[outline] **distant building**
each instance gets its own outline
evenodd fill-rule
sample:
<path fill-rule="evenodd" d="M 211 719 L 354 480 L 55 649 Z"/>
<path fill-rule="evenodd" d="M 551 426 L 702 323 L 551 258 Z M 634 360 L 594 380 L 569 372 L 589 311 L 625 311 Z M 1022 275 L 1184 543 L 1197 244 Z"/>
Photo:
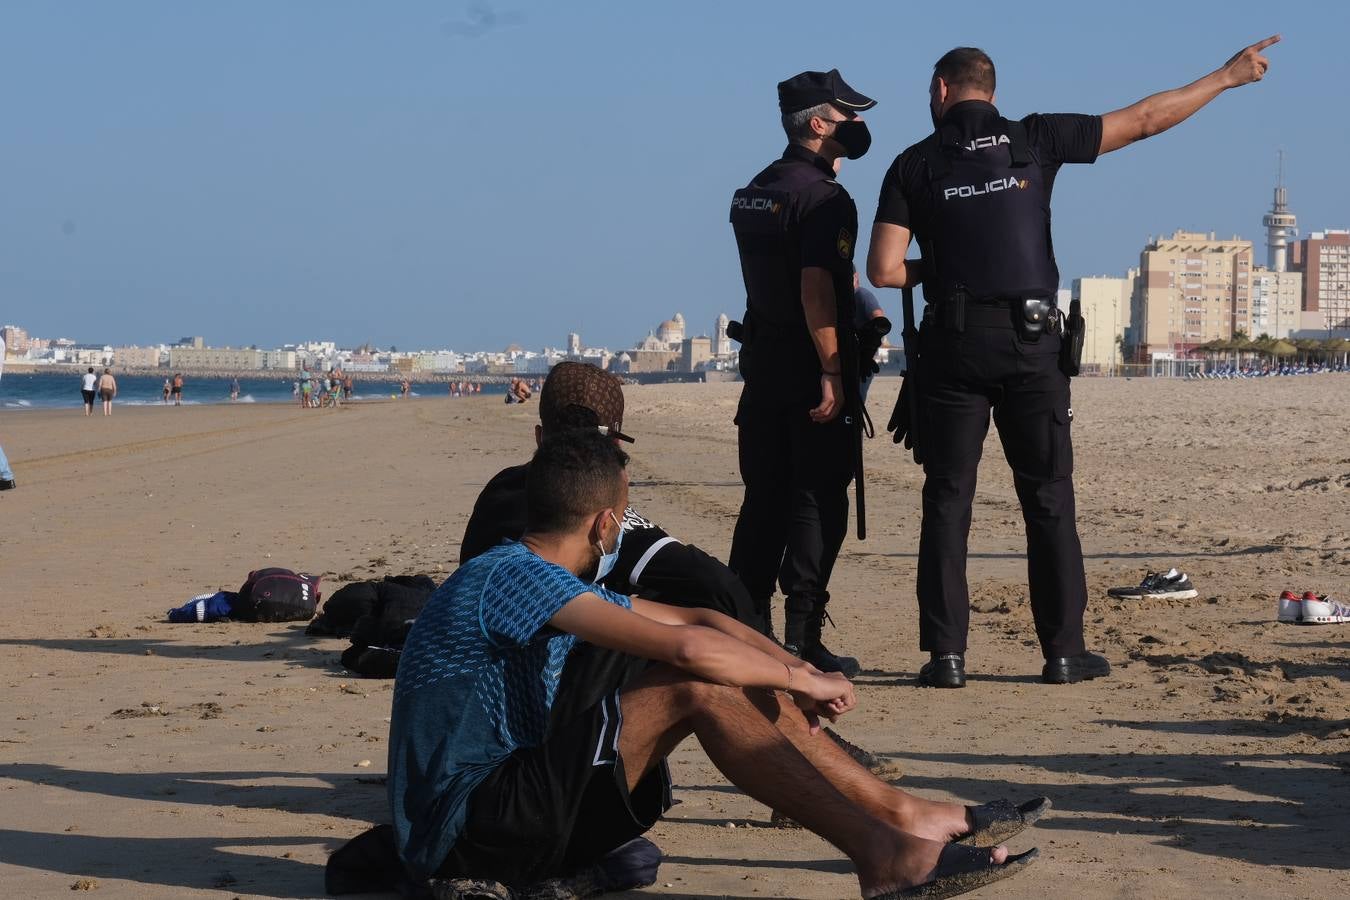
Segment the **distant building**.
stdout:
<path fill-rule="evenodd" d="M 1147 244 L 1141 254 L 1138 291 L 1133 294 L 1131 311 L 1133 351 L 1137 360 L 1146 360 L 1155 353 L 1183 354 L 1204 342 L 1230 338 L 1235 330 L 1246 330 L 1250 322 L 1250 296 L 1253 255 L 1252 242 L 1235 237 L 1229 240 L 1217 240 L 1213 234 L 1178 231 L 1169 238 L 1160 238 Z"/>
<path fill-rule="evenodd" d="M 2 352 L 9 355 L 21 356 L 27 353 L 30 347 L 30 338 L 25 329 L 15 325 L 6 325 L 0 328 L 0 344 L 4 344 Z"/>
<path fill-rule="evenodd" d="M 712 351 L 714 356 L 721 358 L 731 356 L 733 352 L 732 341 L 727 332 L 730 320 L 726 314 L 722 313 L 717 317 L 713 334 L 713 340 Z"/>
<path fill-rule="evenodd" d="M 683 372 L 694 372 L 703 369 L 713 359 L 711 338 L 704 336 L 685 339 L 682 343 L 679 369 Z"/>
<path fill-rule="evenodd" d="M 1312 233 L 1290 246 L 1290 268 L 1302 274 L 1302 324 L 1304 329 L 1324 331 L 1328 336 L 1335 332 L 1341 336 L 1350 331 L 1350 230 L 1326 230 Z"/>
<path fill-rule="evenodd" d="M 260 367 L 269 370 L 294 370 L 299 368 L 295 350 L 265 350 L 260 352 Z"/>
<path fill-rule="evenodd" d="M 1253 338 L 1264 334 L 1277 339 L 1289 337 L 1301 328 L 1302 273 L 1291 271 L 1276 271 L 1263 267 L 1254 267 L 1252 274 L 1249 311 L 1249 319 L 1241 329 Z"/>
<path fill-rule="evenodd" d="M 262 369 L 262 351 L 250 349 L 208 348 L 185 346 L 174 346 L 169 349 L 169 368 L 183 370 L 244 371 Z"/>
<path fill-rule="evenodd" d="M 657 339 L 666 345 L 667 349 L 678 349 L 685 339 L 685 320 L 681 313 L 677 312 L 672 319 L 662 322 L 658 327 L 656 333 Z"/>
<path fill-rule="evenodd" d="M 1120 354 L 1130 313 L 1130 306 L 1135 277 L 1132 270 L 1126 277 L 1097 276 L 1075 279 L 1072 283 L 1072 298 L 1079 301 L 1086 328 L 1082 365 L 1084 373 L 1112 373 L 1122 361 Z"/>
<path fill-rule="evenodd" d="M 567 336 L 567 355 L 571 357 L 580 357 L 582 349 L 580 336 L 576 333 L 569 333 Z"/>
<path fill-rule="evenodd" d="M 162 353 L 159 347 L 124 346 L 114 348 L 112 352 L 112 364 L 118 367 L 126 369 L 145 369 L 158 368 L 161 363 Z"/>
<path fill-rule="evenodd" d="M 670 372 L 675 369 L 681 356 L 681 349 L 671 349 L 668 344 L 657 336 L 650 333 L 637 347 L 624 352 L 616 361 L 614 371 L 633 373 Z"/>
<path fill-rule="evenodd" d="M 175 347 L 186 348 L 205 349 L 204 337 L 200 336 L 181 337 L 174 345 Z"/>

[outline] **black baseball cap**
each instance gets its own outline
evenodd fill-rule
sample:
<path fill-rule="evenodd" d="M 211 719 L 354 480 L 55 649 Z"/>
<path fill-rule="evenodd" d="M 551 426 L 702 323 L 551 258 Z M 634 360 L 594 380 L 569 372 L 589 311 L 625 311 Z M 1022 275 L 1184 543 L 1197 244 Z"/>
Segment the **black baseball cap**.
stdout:
<path fill-rule="evenodd" d="M 780 111 L 785 114 L 801 111 L 825 103 L 831 103 L 844 111 L 857 112 L 869 109 L 876 105 L 876 101 L 852 89 L 844 80 L 836 68 L 828 72 L 806 71 L 778 84 L 778 92 Z"/>

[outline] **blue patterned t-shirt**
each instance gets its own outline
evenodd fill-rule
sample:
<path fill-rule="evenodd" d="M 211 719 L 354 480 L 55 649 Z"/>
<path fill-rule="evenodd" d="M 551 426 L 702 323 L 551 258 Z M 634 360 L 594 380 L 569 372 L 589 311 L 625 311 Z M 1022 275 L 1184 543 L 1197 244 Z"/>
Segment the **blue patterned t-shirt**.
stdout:
<path fill-rule="evenodd" d="M 549 627 L 546 622 L 573 598 L 590 591 L 612 603 L 631 609 L 629 598 L 584 581 L 563 568 L 542 559 L 518 542 L 496 546 L 457 569 L 431 596 L 407 636 L 396 678 L 389 740 L 388 791 L 400 855 L 415 875 L 429 876 L 441 865 L 463 828 L 471 792 L 517 748 L 537 746 L 543 741 L 564 663 L 577 638 Z"/>

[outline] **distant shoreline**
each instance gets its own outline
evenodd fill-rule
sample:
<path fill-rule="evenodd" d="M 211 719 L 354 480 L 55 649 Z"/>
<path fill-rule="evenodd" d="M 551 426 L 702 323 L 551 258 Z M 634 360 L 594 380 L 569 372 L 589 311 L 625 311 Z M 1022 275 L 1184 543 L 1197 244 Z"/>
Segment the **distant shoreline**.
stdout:
<path fill-rule="evenodd" d="M 187 378 L 228 380 L 235 377 L 257 380 L 284 381 L 298 381 L 301 370 L 279 370 L 275 369 L 247 370 L 185 369 L 126 367 L 112 365 L 113 374 L 129 376 L 169 378 L 177 372 Z M 412 383 L 442 383 L 463 382 L 489 384 L 509 384 L 514 378 L 543 379 L 544 374 L 514 375 L 495 375 L 448 373 L 399 373 L 351 372 L 344 370 L 354 381 L 396 383 L 405 379 Z M 40 365 L 7 362 L 4 369 L 6 374 L 42 375 L 48 374 L 66 377 L 82 374 L 90 368 L 88 364 L 73 364 L 57 363 Z M 325 377 L 327 370 L 309 369 L 311 376 Z M 104 366 L 92 366 L 98 372 Z"/>

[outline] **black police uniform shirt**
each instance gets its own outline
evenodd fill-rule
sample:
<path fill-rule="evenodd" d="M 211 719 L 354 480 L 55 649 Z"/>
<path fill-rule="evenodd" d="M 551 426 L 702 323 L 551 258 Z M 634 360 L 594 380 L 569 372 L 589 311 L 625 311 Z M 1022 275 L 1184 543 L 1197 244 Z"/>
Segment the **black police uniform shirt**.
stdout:
<path fill-rule="evenodd" d="M 924 256 L 935 255 L 936 270 L 925 278 L 925 301 L 937 302 L 944 293 L 960 286 L 975 300 L 1039 296 L 1053 298 L 1060 284 L 1050 236 L 1050 200 L 1057 172 L 1064 163 L 1094 163 L 1099 152 L 1102 132 L 1101 116 L 1072 114 L 1033 114 L 1019 120 L 1025 132 L 1030 164 L 1013 167 L 1006 122 L 991 103 L 974 100 L 958 103 L 944 114 L 937 131 L 944 141 L 959 143 L 955 166 L 936 186 L 931 180 L 921 141 L 909 147 L 897 157 L 884 176 L 875 221 L 905 227 L 913 233 Z"/>
<path fill-rule="evenodd" d="M 747 337 L 740 354 L 742 374 L 749 393 L 781 400 L 799 400 L 812 406 L 819 402 L 821 368 L 801 304 L 801 270 L 817 266 L 832 274 L 838 308 L 846 327 L 851 327 L 853 258 L 857 232 L 856 203 L 835 179 L 833 164 L 798 144 L 790 144 L 782 155 L 733 197 L 731 219 L 736 236 L 747 294 Z"/>

